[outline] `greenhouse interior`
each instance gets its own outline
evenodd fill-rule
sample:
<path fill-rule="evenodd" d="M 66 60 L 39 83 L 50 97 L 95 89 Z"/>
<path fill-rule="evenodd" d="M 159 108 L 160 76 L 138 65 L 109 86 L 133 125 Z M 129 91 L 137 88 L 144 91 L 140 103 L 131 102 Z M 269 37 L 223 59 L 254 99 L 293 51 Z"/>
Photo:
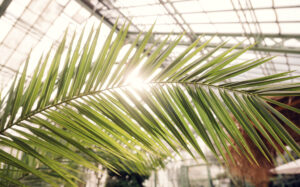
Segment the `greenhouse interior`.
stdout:
<path fill-rule="evenodd" d="M 0 187 L 46 187 L 51 186 L 100 187 L 300 187 L 300 0 L 82 0 L 0 0 Z"/>

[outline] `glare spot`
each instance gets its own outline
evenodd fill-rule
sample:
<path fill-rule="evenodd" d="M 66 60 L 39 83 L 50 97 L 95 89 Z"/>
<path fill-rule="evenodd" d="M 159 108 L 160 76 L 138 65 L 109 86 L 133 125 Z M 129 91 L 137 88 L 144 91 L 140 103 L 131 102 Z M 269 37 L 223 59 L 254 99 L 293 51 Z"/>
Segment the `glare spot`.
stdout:
<path fill-rule="evenodd" d="M 140 77 L 133 74 L 134 75 L 129 76 L 126 80 L 126 83 L 132 87 L 134 88 L 141 89 L 145 84 L 144 80 Z"/>

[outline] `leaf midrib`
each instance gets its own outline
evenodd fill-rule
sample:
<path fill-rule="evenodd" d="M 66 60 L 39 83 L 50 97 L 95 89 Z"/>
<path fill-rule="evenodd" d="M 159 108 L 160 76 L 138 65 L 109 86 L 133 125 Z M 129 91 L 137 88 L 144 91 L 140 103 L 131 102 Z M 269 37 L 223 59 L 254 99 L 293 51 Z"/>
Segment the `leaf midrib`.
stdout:
<path fill-rule="evenodd" d="M 12 123 L 5 128 L 0 131 L 0 135 L 4 133 L 7 130 L 11 128 L 21 122 L 24 121 L 28 120 L 30 118 L 35 115 L 43 112 L 50 108 L 58 106 L 69 102 L 86 96 L 94 95 L 107 91 L 124 88 L 127 87 L 133 87 L 130 85 L 121 85 L 123 86 L 114 87 L 103 89 L 97 91 L 85 92 L 80 94 L 53 104 L 51 104 L 41 109 L 32 111 L 27 115 L 17 120 L 16 122 Z M 253 95 L 257 95 L 257 94 L 246 92 L 248 91 L 243 91 L 239 90 L 231 89 L 227 87 L 210 84 L 199 82 L 172 82 L 174 81 L 167 82 L 169 81 L 163 82 L 159 82 L 153 81 L 155 82 L 150 82 L 144 83 L 142 83 L 146 85 L 157 84 L 164 84 L 164 85 L 168 84 L 172 84 L 191 85 L 195 85 L 193 86 L 199 85 L 220 89 L 227 90 L 231 92 L 234 92 L 242 94 Z"/>

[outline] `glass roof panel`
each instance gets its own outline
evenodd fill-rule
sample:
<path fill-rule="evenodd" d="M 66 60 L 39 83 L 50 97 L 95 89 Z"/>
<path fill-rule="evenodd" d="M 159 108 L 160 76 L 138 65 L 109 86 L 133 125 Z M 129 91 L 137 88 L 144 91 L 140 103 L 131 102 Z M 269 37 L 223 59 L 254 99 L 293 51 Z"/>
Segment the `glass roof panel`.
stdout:
<path fill-rule="evenodd" d="M 27 6 L 30 2 L 32 0 L 13 0 L 15 1 L 19 3 L 19 4 L 23 6 Z"/>
<path fill-rule="evenodd" d="M 300 15 L 300 7 L 295 7 L 297 8 L 285 8 L 276 10 L 278 16 L 278 20 L 281 21 L 299 21 Z"/>
<path fill-rule="evenodd" d="M 9 58 L 9 62 L 6 65 L 13 68 L 13 69 L 18 70 L 19 70 L 20 67 L 23 62 L 24 60 L 25 62 L 26 57 L 25 55 L 15 51 Z"/>
<path fill-rule="evenodd" d="M 223 10 L 228 10 L 232 9 L 232 5 L 230 1 L 218 0 L 211 0 L 207 1 L 205 0 L 201 0 L 201 7 L 203 7 L 202 9 L 206 11 Z M 217 5 L 221 5 L 222 6 L 217 6 Z"/>
<path fill-rule="evenodd" d="M 70 1 L 68 0 L 56 0 L 57 3 L 63 6 L 64 6 Z"/>
<path fill-rule="evenodd" d="M 61 12 L 63 8 L 62 6 L 55 1 L 51 1 L 50 3 L 45 9 L 42 14 L 42 18 L 47 21 L 52 22 L 54 22 L 57 17 Z"/>
<path fill-rule="evenodd" d="M 25 20 L 23 21 L 31 25 L 34 23 L 35 23 L 35 22 L 38 18 L 39 17 L 38 14 L 37 14 L 33 12 L 31 11 L 33 10 L 27 9 L 23 12 L 21 19 L 21 20 Z"/>
<path fill-rule="evenodd" d="M 16 48 L 18 45 L 22 40 L 25 35 L 25 34 L 21 29 L 15 28 L 16 29 L 12 29 L 12 31 L 10 31 L 4 40 L 3 43 L 5 43 L 5 45 L 11 48 Z"/>
<path fill-rule="evenodd" d="M 45 33 L 46 33 L 49 28 L 50 28 L 51 24 L 52 23 L 46 20 L 42 18 L 44 17 L 39 17 L 35 23 L 34 25 L 40 32 L 44 34 Z"/>
<path fill-rule="evenodd" d="M 68 25 L 64 24 L 70 22 L 71 20 L 71 19 L 63 15 L 59 17 L 58 17 L 50 27 L 47 32 L 46 35 L 54 39 L 59 35 L 60 36 L 64 31 L 67 27 Z"/>
<path fill-rule="evenodd" d="M 0 42 L 2 42 L 2 41 L 10 30 L 12 26 L 8 19 L 0 19 L 0 26 L 1 30 L 0 35 Z"/>
<path fill-rule="evenodd" d="M 208 22 L 209 20 L 207 14 L 203 13 L 194 13 L 192 14 L 182 14 L 183 19 L 187 22 L 190 23 Z"/>
<path fill-rule="evenodd" d="M 243 5 L 243 8 L 246 8 L 250 5 L 248 4 L 252 5 L 253 8 L 271 7 L 272 7 L 272 0 L 252 0 L 250 1 L 238 1 L 240 3 Z M 235 0 L 236 2 L 237 2 L 237 0 Z"/>
<path fill-rule="evenodd" d="M 157 25 L 160 24 L 174 24 L 176 23 L 174 19 L 170 16 L 147 16 L 145 17 L 135 17 L 131 20 L 136 24 L 153 24 L 155 21 Z"/>
<path fill-rule="evenodd" d="M 281 32 L 285 34 L 299 34 L 300 28 L 300 22 L 296 23 L 280 23 L 281 28 Z"/>
<path fill-rule="evenodd" d="M 204 32 L 213 33 L 217 33 L 217 30 L 215 26 L 211 24 L 190 24 L 191 28 L 194 30 L 202 32 L 206 33 Z"/>
<path fill-rule="evenodd" d="M 41 10 L 45 10 L 45 8 L 50 4 L 48 3 L 52 0 L 42 0 L 44 1 L 36 0 L 31 0 L 29 5 L 28 8 L 29 9 L 36 13 L 41 13 Z"/>
<path fill-rule="evenodd" d="M 69 16 L 72 17 L 80 8 L 80 4 L 79 4 L 74 1 L 70 1 L 66 6 L 64 9 L 64 13 Z"/>
<path fill-rule="evenodd" d="M 243 31 L 243 30 L 240 24 L 215 24 L 215 26 L 217 30 L 218 33 L 242 33 Z"/>
<path fill-rule="evenodd" d="M 8 81 L 9 83 L 13 78 L 13 76 L 11 72 L 9 71 L 4 71 L 6 70 L 2 71 L 1 70 L 0 83 L 0 89 L 1 89 L 3 90 L 6 86 Z M 1 68 L 1 64 L 0 66 Z"/>
<path fill-rule="evenodd" d="M 279 33 L 279 29 L 278 24 L 274 23 L 260 23 L 259 25 L 261 29 L 262 32 L 265 33 Z"/>
<path fill-rule="evenodd" d="M 274 0 L 275 7 L 276 6 L 280 6 L 295 5 L 299 5 L 299 0 L 290 0 L 286 1 L 278 0 Z"/>
<path fill-rule="evenodd" d="M 167 14 L 166 10 L 160 5 L 153 5 L 151 6 L 143 6 L 131 8 L 124 8 L 120 9 L 121 12 L 130 17 L 132 16 L 136 16 L 139 17 L 152 15 L 161 14 Z"/>
<path fill-rule="evenodd" d="M 220 22 L 239 22 L 239 21 L 238 17 L 237 17 L 235 12 L 231 11 L 229 13 L 229 11 L 227 12 L 215 12 L 207 13 L 209 18 L 209 21 L 213 22 L 211 23 Z"/>
<path fill-rule="evenodd" d="M 152 4 L 158 3 L 157 4 L 160 2 L 157 0 L 137 0 L 139 1 L 135 0 L 125 0 L 127 1 L 121 0 L 115 0 L 114 3 L 116 6 L 117 7 L 127 7 L 142 6 Z"/>
<path fill-rule="evenodd" d="M 27 34 L 19 45 L 18 44 L 17 51 L 18 51 L 24 54 L 28 54 L 33 47 L 38 43 L 38 39 L 37 39 L 29 34 Z"/>
<path fill-rule="evenodd" d="M 90 12 L 85 9 L 82 9 L 80 10 L 74 15 L 72 17 L 77 23 L 81 24 L 86 20 L 88 19 L 91 14 Z"/>
<path fill-rule="evenodd" d="M 162 25 L 158 25 L 154 27 L 154 32 L 163 32 L 167 33 L 178 32 L 182 32 L 182 29 L 177 25 L 164 25 L 160 24 Z M 151 28 L 152 24 L 150 26 L 150 24 L 148 25 L 138 25 L 141 30 L 145 32 L 149 30 Z"/>
<path fill-rule="evenodd" d="M 242 11 L 238 10 L 240 11 L 236 11 L 237 16 L 240 22 L 246 23 L 251 22 L 255 22 L 256 20 L 256 19 L 253 14 L 253 12 L 245 10 Z"/>
<path fill-rule="evenodd" d="M 265 9 L 263 10 L 255 10 L 254 13 L 256 17 L 257 21 L 261 22 L 266 21 L 270 21 L 275 22 L 276 20 L 276 15 L 274 10 L 270 9 Z"/>
<path fill-rule="evenodd" d="M 13 51 L 12 49 L 4 45 L 2 45 L 1 47 L 0 45 L 1 55 L 0 61 L 1 65 L 0 66 L 3 65 L 7 64 L 6 63 L 6 60 L 12 55 Z"/>
<path fill-rule="evenodd" d="M 184 2 L 185 1 L 181 2 L 176 2 L 173 4 L 178 11 L 182 13 L 196 12 L 200 12 L 198 11 L 203 9 L 200 7 L 202 7 L 200 2 L 198 1 L 190 1 Z"/>

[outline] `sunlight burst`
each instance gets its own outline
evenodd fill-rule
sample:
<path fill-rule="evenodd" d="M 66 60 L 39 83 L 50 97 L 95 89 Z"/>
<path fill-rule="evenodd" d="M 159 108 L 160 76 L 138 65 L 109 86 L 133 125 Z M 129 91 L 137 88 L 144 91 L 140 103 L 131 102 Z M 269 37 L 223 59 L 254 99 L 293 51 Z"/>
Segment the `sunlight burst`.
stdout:
<path fill-rule="evenodd" d="M 145 85 L 145 81 L 140 77 L 136 74 L 138 73 L 134 73 L 132 74 L 126 79 L 125 83 L 129 85 L 134 88 L 140 89 Z"/>

